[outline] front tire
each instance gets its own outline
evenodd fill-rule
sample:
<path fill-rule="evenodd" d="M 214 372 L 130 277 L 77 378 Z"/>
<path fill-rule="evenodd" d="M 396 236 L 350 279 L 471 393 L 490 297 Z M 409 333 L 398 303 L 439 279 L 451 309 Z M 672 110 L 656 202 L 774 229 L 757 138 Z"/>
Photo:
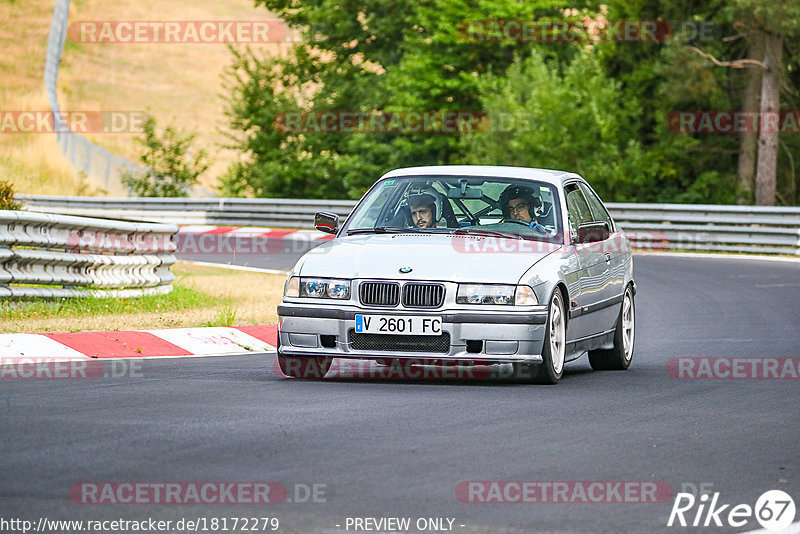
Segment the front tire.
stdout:
<path fill-rule="evenodd" d="M 566 338 L 566 316 L 564 310 L 563 296 L 560 290 L 556 289 L 551 297 L 548 309 L 548 315 L 542 351 L 542 363 L 535 366 L 523 363 L 514 363 L 514 374 L 518 377 L 530 377 L 530 381 L 535 384 L 552 385 L 558 383 L 563 374 L 565 360 Z"/>
<path fill-rule="evenodd" d="M 614 347 L 608 350 L 600 349 L 589 351 L 589 359 L 591 367 L 595 370 L 626 370 L 630 366 L 633 354 L 635 334 L 635 307 L 632 287 L 628 286 L 625 291 L 614 335 Z"/>

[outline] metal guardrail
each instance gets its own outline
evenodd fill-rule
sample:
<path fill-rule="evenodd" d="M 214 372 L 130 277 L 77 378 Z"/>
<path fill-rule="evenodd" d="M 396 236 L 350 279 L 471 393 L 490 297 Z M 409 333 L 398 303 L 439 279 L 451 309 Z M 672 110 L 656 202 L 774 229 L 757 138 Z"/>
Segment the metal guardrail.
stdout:
<path fill-rule="evenodd" d="M 800 208 L 790 207 L 739 206 L 731 205 L 637 204 L 610 203 L 609 208 L 615 221 L 623 228 L 635 247 L 656 250 L 674 250 L 739 252 L 763 254 L 781 254 L 800 255 Z"/>
<path fill-rule="evenodd" d="M 176 259 L 173 253 L 176 249 L 174 237 L 178 230 L 177 226 L 168 224 L 136 223 L 41 213 L 0 210 L 0 297 L 128 297 L 170 293 L 175 276 L 169 269 Z"/>
<path fill-rule="evenodd" d="M 357 201 L 347 200 L 265 199 L 223 198 L 200 199 L 194 198 L 126 198 L 70 197 L 35 195 L 16 195 L 17 199 L 23 202 L 29 210 L 68 214 L 80 214 L 138 221 L 168 222 L 185 225 L 254 226 L 269 226 L 293 228 L 313 228 L 313 216 L 316 211 L 332 211 L 343 219 L 351 212 Z"/>
<path fill-rule="evenodd" d="M 615 221 L 627 234 L 636 247 L 645 249 L 741 252 L 764 254 L 800 254 L 800 207 L 762 207 L 750 206 L 608 203 Z M 71 214 L 84 214 L 140 221 L 154 221 L 187 224 L 230 226 L 267 226 L 297 228 L 313 228 L 313 214 L 317 211 L 330 211 L 345 219 L 355 205 L 356 201 L 340 200 L 218 198 L 210 199 L 69 197 L 18 195 L 28 209 Z"/>

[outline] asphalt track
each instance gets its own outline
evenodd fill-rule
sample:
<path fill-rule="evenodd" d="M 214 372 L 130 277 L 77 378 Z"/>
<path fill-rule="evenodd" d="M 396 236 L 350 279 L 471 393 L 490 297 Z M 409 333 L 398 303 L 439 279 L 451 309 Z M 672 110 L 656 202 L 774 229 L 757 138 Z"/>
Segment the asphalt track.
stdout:
<path fill-rule="evenodd" d="M 558 386 L 533 386 L 502 379 L 465 381 L 435 380 L 335 379 L 318 382 L 284 379 L 273 373 L 274 355 L 144 361 L 138 376 L 90 380 L 0 380 L 0 516 L 28 519 L 162 519 L 278 516 L 281 532 L 336 533 L 345 531 L 347 517 L 455 518 L 452 532 L 739 532 L 760 528 L 753 518 L 742 529 L 666 527 L 673 500 L 659 503 L 473 503 L 460 501 L 455 490 L 463 481 L 663 481 L 679 492 L 684 484 L 711 484 L 721 503 L 753 505 L 765 490 L 782 489 L 800 505 L 800 392 L 798 380 L 735 380 L 675 379 L 668 374 L 666 364 L 673 357 L 800 357 L 800 264 L 725 258 L 716 259 L 637 255 L 634 272 L 638 284 L 636 349 L 632 367 L 626 372 L 592 372 L 584 358 L 570 365 Z M 293 501 L 295 484 L 324 484 L 325 495 L 316 502 L 285 502 L 268 505 L 93 505 L 72 503 L 68 494 L 71 484 L 88 481 L 104 482 L 225 481 L 276 481 L 285 484 Z"/>

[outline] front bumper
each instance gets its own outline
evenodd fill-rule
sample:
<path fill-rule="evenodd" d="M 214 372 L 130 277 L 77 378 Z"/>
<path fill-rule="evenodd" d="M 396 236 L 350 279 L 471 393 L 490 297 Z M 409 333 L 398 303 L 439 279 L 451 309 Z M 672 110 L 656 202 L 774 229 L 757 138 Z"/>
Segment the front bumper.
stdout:
<path fill-rule="evenodd" d="M 283 302 L 278 306 L 280 353 L 287 356 L 322 356 L 361 359 L 387 358 L 492 363 L 522 362 L 542 363 L 541 353 L 547 316 L 546 307 L 537 307 L 523 311 L 472 310 L 468 311 L 447 309 L 437 310 L 382 309 L 343 305 L 339 306 L 306 304 Z M 406 316 L 429 316 L 442 318 L 442 332 L 449 334 L 449 349 L 445 352 L 416 351 L 387 349 L 356 350 L 350 342 L 351 330 L 355 329 L 355 314 Z M 394 335 L 381 336 L 390 345 Z"/>

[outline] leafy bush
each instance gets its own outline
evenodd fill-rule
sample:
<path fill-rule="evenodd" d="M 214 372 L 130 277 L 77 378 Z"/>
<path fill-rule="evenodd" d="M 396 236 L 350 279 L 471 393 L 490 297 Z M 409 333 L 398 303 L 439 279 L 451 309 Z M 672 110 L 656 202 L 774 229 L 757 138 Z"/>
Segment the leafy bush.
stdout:
<path fill-rule="evenodd" d="M 0 180 L 0 210 L 18 210 L 21 208 L 21 204 L 14 200 L 14 189 L 12 184 L 6 181 Z"/>
<path fill-rule="evenodd" d="M 188 197 L 190 187 L 198 183 L 198 177 L 209 168 L 206 150 L 199 150 L 193 158 L 191 144 L 196 135 L 184 133 L 171 126 L 166 127 L 161 136 L 158 135 L 155 118 L 149 117 L 144 125 L 144 138 L 136 140 L 146 148 L 139 160 L 146 166 L 146 170 L 133 172 L 123 170 L 121 178 L 124 185 L 130 188 L 135 195 L 147 197 Z"/>

